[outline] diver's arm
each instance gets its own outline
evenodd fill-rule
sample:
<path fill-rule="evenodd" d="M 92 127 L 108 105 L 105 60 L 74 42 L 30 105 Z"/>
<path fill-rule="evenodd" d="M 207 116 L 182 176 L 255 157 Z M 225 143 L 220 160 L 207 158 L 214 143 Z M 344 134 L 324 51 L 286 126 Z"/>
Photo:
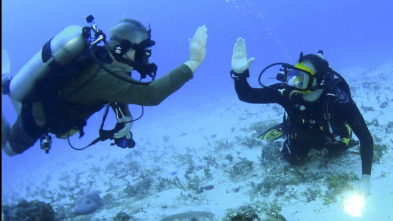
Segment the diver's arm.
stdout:
<path fill-rule="evenodd" d="M 141 85 L 136 85 L 135 90 L 139 96 L 132 102 L 136 104 L 152 106 L 157 105 L 170 95 L 181 87 L 189 80 L 193 78 L 193 72 L 187 65 L 183 64 L 173 70 L 168 74 L 161 77 L 161 78 L 157 79 L 152 82 L 147 86 Z"/>
<path fill-rule="evenodd" d="M 360 150 L 362 166 L 362 175 L 359 184 L 359 192 L 363 197 L 367 197 L 370 193 L 370 187 L 371 173 L 373 157 L 373 139 L 371 134 L 367 127 L 367 126 L 363 117 L 353 100 L 352 99 L 344 106 L 348 106 L 340 112 L 346 115 L 347 122 L 354 132 L 359 139 L 360 143 Z"/>
<path fill-rule="evenodd" d="M 373 138 L 368 128 L 362 115 L 353 100 L 352 100 L 345 105 L 345 109 L 341 112 L 346 115 L 347 122 L 355 134 L 359 138 L 360 144 L 360 151 L 362 163 L 362 174 L 367 175 L 371 175 L 372 164 L 373 158 Z"/>
<path fill-rule="evenodd" d="M 234 73 L 236 72 L 231 72 L 232 74 L 232 78 L 234 79 L 235 89 L 239 99 L 242 101 L 250 103 L 282 103 L 284 98 L 279 92 L 278 87 L 276 90 L 275 87 L 279 85 L 272 85 L 271 88 L 252 88 L 247 81 L 247 77 L 249 76 L 249 72 L 247 69 L 244 73 L 240 74 Z"/>
<path fill-rule="evenodd" d="M 149 106 L 153 106 L 157 105 L 170 95 L 181 87 L 189 80 L 193 78 L 193 73 L 190 68 L 186 64 L 182 64 L 167 74 L 155 80 L 148 84 L 138 84 L 121 81 L 113 78 L 111 83 L 114 84 L 113 89 L 109 92 L 101 95 L 106 99 L 113 102 L 117 102 L 127 104 L 135 104 Z"/>
<path fill-rule="evenodd" d="M 167 74 L 149 83 L 141 83 L 136 80 L 129 78 L 129 74 L 117 66 L 115 65 L 108 65 L 105 67 L 118 76 L 122 76 L 131 80 L 126 81 L 108 73 L 106 70 L 102 69 L 91 79 L 82 79 L 79 80 L 77 85 L 71 85 L 64 89 L 68 91 L 72 91 L 85 81 L 89 80 L 78 92 L 68 97 L 70 101 L 83 103 L 87 105 L 93 105 L 98 103 L 115 102 L 123 104 L 134 104 L 150 106 L 158 105 L 163 100 L 183 85 L 193 77 L 193 73 L 187 65 L 182 64 Z"/>

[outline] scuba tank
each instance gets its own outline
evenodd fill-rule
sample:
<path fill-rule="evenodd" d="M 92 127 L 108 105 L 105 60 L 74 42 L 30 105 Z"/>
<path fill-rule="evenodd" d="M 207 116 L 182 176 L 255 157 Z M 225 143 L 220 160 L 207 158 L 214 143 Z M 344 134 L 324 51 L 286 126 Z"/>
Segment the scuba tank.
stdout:
<path fill-rule="evenodd" d="M 27 95 L 34 89 L 36 81 L 42 78 L 54 68 L 61 66 L 67 66 L 85 50 L 88 45 L 82 33 L 82 27 L 76 25 L 72 25 L 67 27 L 44 45 L 41 50 L 34 55 L 11 80 L 9 87 L 11 97 L 16 100 L 22 102 Z"/>

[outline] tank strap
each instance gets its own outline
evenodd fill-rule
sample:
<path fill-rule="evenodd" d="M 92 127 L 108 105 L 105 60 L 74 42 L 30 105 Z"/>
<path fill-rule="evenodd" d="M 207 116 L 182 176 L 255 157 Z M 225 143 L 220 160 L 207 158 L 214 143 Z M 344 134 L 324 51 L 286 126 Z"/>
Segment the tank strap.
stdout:
<path fill-rule="evenodd" d="M 52 57 L 52 53 L 50 47 L 50 43 L 53 38 L 52 38 L 46 42 L 43 46 L 42 49 L 41 56 L 43 63 L 45 63 Z"/>
<path fill-rule="evenodd" d="M 49 74 L 54 73 L 60 72 L 65 69 L 67 68 L 67 67 L 58 63 L 57 63 L 53 58 L 51 62 L 48 62 L 53 56 L 51 48 L 51 42 L 53 38 L 52 38 L 49 40 L 43 45 L 41 54 L 41 58 L 43 62 L 43 63 L 47 63 L 50 69 L 51 70 Z"/>

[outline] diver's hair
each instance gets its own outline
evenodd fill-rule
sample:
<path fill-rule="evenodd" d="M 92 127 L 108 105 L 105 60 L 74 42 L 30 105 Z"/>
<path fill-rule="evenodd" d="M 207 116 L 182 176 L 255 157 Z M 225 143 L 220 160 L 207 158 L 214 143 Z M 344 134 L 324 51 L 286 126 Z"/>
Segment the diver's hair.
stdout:
<path fill-rule="evenodd" d="M 129 19 L 125 18 L 127 19 L 122 19 L 117 22 L 115 26 L 110 29 L 111 40 L 112 39 L 123 39 L 128 40 L 132 42 L 136 40 L 138 36 L 143 35 L 143 37 L 149 37 L 149 32 L 146 27 L 139 22 L 139 21 L 133 19 Z"/>
<path fill-rule="evenodd" d="M 299 60 L 299 64 L 301 62 L 308 61 L 313 64 L 316 70 L 316 73 L 324 74 L 328 72 L 329 70 L 329 63 L 324 59 L 314 54 L 306 54 L 308 55 L 301 56 Z"/>

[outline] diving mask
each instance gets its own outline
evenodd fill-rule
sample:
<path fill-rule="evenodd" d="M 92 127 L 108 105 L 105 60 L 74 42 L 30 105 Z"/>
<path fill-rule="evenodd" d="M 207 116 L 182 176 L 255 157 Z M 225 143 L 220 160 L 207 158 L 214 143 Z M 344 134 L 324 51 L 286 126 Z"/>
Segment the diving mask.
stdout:
<path fill-rule="evenodd" d="M 116 59 L 121 62 L 125 63 L 133 68 L 140 73 L 142 79 L 148 75 L 154 80 L 157 70 L 157 65 L 148 61 L 151 55 L 151 47 L 155 45 L 155 41 L 148 38 L 141 42 L 137 44 L 126 40 L 114 38 L 110 40 L 115 40 L 121 43 L 113 48 L 112 53 Z M 135 50 L 135 60 L 133 61 L 123 58 L 123 55 L 127 53 L 131 49 Z"/>
<path fill-rule="evenodd" d="M 276 77 L 272 77 L 275 79 L 279 81 L 288 85 L 289 86 L 301 91 L 305 91 L 309 90 L 313 88 L 313 75 L 315 75 L 315 73 L 309 68 L 301 63 L 294 65 L 289 64 L 285 63 L 274 63 L 274 64 L 267 66 L 261 73 L 259 79 L 260 84 L 265 87 L 261 82 L 261 77 L 264 72 L 268 69 L 273 66 L 281 66 L 278 73 L 276 71 Z M 274 70 L 270 70 L 272 71 L 267 71 L 266 75 L 272 75 L 271 73 L 269 74 L 269 72 L 274 72 Z M 271 79 L 273 78 L 268 78 Z"/>
<path fill-rule="evenodd" d="M 287 84 L 292 87 L 294 87 L 300 90 L 306 90 L 312 87 L 312 75 L 310 72 L 303 70 L 295 68 L 293 69 L 288 69 L 287 72 Z"/>

